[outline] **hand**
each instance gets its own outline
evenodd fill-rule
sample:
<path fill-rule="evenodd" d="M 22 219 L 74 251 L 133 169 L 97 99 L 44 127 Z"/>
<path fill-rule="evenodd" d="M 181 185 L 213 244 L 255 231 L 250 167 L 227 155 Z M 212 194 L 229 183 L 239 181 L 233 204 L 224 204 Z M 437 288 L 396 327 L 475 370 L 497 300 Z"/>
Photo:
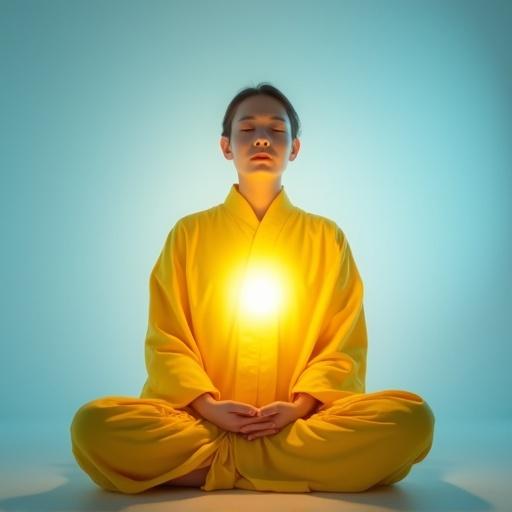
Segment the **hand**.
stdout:
<path fill-rule="evenodd" d="M 265 417 L 256 417 L 258 413 L 258 408 L 248 404 L 231 400 L 216 400 L 209 394 L 201 396 L 195 401 L 191 405 L 201 416 L 224 430 L 234 432 L 240 432 L 240 428 L 246 424 L 248 418 L 252 419 L 253 424 L 258 425 L 262 428 L 268 428 L 270 423 L 269 419 Z"/>
<path fill-rule="evenodd" d="M 260 408 L 256 417 L 244 422 L 240 430 L 244 435 L 243 437 L 250 440 L 270 434 L 276 433 L 285 426 L 301 417 L 303 412 L 299 405 L 295 403 L 280 401 L 274 401 Z"/>

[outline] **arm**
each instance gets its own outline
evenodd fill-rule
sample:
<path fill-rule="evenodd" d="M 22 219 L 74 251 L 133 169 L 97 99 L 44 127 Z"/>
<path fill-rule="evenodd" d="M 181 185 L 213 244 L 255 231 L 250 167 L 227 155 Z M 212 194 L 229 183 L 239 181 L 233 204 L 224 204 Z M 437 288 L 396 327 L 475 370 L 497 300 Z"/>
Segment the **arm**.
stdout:
<path fill-rule="evenodd" d="M 199 396 L 205 393 L 211 393 L 216 399 L 220 399 L 220 392 L 212 383 L 204 368 L 201 354 L 193 335 L 185 274 L 186 236 L 183 224 L 179 220 L 169 234 L 159 257 L 151 272 L 149 288 L 150 293 L 148 326 L 145 343 L 145 358 L 148 377 L 141 396 L 160 398 L 167 400 L 175 408 L 184 408 Z"/>
<path fill-rule="evenodd" d="M 321 403 L 322 403 L 311 395 L 304 393 L 299 392 L 296 398 L 293 403 L 297 406 L 298 413 L 300 418 L 306 417 L 315 412 Z"/>
<path fill-rule="evenodd" d="M 204 417 L 208 416 L 208 413 L 211 409 L 211 405 L 218 401 L 213 397 L 211 393 L 204 393 L 198 397 L 190 403 L 190 407 Z"/>
<path fill-rule="evenodd" d="M 336 399 L 356 393 L 365 392 L 366 357 L 367 351 L 367 334 L 363 304 L 363 284 L 347 240 L 342 231 L 336 225 L 333 263 L 325 279 L 325 286 L 329 287 L 328 302 L 324 307 L 324 320 L 308 362 L 291 390 L 292 400 L 300 393 L 306 393 L 323 403 L 322 407 L 328 407 Z"/>

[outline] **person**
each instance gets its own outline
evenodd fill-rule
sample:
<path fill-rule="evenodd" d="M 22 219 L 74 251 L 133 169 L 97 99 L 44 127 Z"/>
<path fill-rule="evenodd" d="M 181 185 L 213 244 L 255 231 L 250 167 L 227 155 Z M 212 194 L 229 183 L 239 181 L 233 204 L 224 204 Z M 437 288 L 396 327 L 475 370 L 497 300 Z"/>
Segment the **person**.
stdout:
<path fill-rule="evenodd" d="M 70 428 L 73 454 L 81 468 L 101 487 L 113 492 L 137 493 L 159 485 L 199 487 L 203 491 L 234 488 L 278 492 L 360 492 L 379 485 L 389 485 L 405 478 L 413 465 L 424 459 L 432 447 L 435 418 L 430 406 L 418 393 L 394 389 L 366 392 L 367 333 L 363 300 L 363 282 L 345 233 L 334 220 L 294 206 L 280 181 L 289 161 L 296 160 L 300 147 L 298 114 L 284 94 L 268 82 L 241 90 L 232 100 L 225 113 L 220 144 L 224 157 L 234 162 L 238 176 L 222 204 L 181 217 L 170 230 L 150 276 L 149 320 L 145 343 L 145 359 L 148 375 L 139 397 L 107 396 L 91 400 L 76 411 Z"/>

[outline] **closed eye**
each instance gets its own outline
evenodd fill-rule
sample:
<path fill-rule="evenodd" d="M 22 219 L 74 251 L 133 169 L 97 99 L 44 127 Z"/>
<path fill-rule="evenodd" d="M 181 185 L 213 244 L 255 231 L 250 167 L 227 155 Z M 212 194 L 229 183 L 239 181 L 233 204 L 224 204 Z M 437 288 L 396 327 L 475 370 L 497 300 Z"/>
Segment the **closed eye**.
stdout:
<path fill-rule="evenodd" d="M 287 131 L 284 130 L 280 130 L 274 129 L 273 131 L 284 133 Z M 251 131 L 254 129 L 241 129 L 241 131 Z"/>

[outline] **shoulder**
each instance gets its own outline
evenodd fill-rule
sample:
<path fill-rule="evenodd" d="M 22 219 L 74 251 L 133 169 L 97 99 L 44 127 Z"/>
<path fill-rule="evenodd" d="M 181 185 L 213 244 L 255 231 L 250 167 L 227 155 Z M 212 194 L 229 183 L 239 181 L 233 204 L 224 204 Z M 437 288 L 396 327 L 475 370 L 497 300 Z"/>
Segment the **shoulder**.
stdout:
<path fill-rule="evenodd" d="M 220 205 L 216 205 L 206 209 L 190 213 L 179 218 L 171 227 L 167 234 L 166 243 L 174 245 L 186 245 L 187 241 L 193 239 L 199 230 L 203 227 L 207 226 L 218 213 Z"/>
<path fill-rule="evenodd" d="M 212 219 L 219 213 L 220 204 L 206 209 L 190 213 L 178 219 L 173 228 L 184 235 L 193 235 L 198 229 L 211 223 Z"/>
<path fill-rule="evenodd" d="M 351 275 L 360 282 L 361 286 L 363 286 L 362 278 L 352 249 L 344 229 L 342 229 L 338 223 L 332 219 L 318 214 L 305 212 L 309 221 L 317 233 L 321 233 L 320 237 L 326 261 L 330 262 L 327 267 L 337 268 L 341 273 L 342 276 Z"/>
<path fill-rule="evenodd" d="M 343 229 L 332 219 L 316 213 L 306 211 L 300 208 L 298 208 L 302 217 L 303 217 L 307 230 L 324 239 L 327 244 L 331 244 L 341 250 L 345 250 L 348 245 L 347 237 Z"/>

